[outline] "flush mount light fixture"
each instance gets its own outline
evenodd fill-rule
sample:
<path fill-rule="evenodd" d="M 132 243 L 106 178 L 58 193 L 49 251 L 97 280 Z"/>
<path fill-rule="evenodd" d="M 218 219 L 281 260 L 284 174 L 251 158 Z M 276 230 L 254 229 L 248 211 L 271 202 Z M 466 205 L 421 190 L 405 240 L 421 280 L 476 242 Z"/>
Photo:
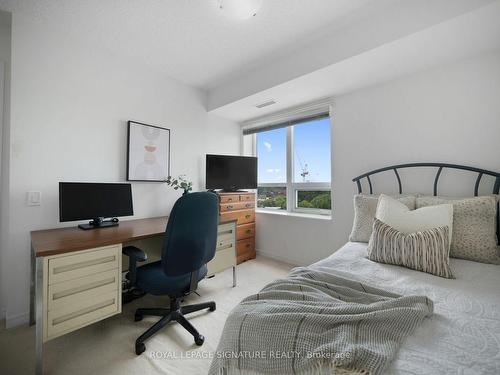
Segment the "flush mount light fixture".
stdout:
<path fill-rule="evenodd" d="M 224 12 L 224 14 L 231 18 L 242 20 L 248 19 L 256 15 L 259 10 L 262 6 L 263 0 L 219 0 L 219 9 Z"/>

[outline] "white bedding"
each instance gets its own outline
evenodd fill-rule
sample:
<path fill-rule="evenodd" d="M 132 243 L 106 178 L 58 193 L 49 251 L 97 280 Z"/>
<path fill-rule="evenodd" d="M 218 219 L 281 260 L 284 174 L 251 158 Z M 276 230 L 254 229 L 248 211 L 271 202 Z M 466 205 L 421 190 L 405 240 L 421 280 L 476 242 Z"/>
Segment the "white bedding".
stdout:
<path fill-rule="evenodd" d="M 388 374 L 413 374 L 422 375 L 437 374 L 442 375 L 449 374 L 458 375 L 489 374 L 496 375 L 500 374 L 500 266 L 455 259 L 451 259 L 451 268 L 456 279 L 446 279 L 396 266 L 377 263 L 366 259 L 366 244 L 349 242 L 331 256 L 316 263 L 310 267 L 326 267 L 349 272 L 355 279 L 369 283 L 387 290 L 406 295 L 411 294 L 426 295 L 434 301 L 435 312 L 433 316 L 425 321 L 402 345 L 396 359 L 389 368 Z"/>

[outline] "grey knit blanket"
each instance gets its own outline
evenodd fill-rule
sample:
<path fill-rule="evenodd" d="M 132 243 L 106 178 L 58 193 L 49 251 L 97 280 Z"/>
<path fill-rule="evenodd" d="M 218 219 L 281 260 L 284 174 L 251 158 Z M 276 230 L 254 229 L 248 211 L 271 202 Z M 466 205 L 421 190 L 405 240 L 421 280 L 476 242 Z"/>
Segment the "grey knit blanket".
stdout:
<path fill-rule="evenodd" d="M 303 375 L 322 374 L 381 374 L 394 357 L 400 344 L 423 320 L 433 312 L 433 302 L 424 296 L 401 296 L 349 279 L 349 274 L 331 270 L 315 270 L 308 268 L 295 268 L 286 278 L 276 280 L 265 287 L 257 294 L 249 296 L 233 309 L 227 320 L 209 372 L 210 375 L 289 374 Z"/>

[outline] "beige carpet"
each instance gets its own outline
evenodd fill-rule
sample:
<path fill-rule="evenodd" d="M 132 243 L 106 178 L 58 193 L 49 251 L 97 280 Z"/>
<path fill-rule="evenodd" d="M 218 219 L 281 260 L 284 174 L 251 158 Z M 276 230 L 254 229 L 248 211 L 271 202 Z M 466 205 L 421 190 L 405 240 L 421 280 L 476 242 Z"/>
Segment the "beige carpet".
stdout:
<path fill-rule="evenodd" d="M 216 348 L 228 313 L 241 299 L 261 289 L 265 284 L 288 273 L 292 266 L 262 257 L 240 264 L 237 269 L 238 286 L 232 289 L 232 271 L 228 270 L 200 283 L 198 289 L 201 296 L 192 295 L 185 300 L 184 304 L 214 300 L 218 306 L 215 312 L 201 312 L 190 314 L 189 319 L 205 338 L 205 344 L 201 347 L 196 346 L 191 335 L 176 323 L 171 323 L 146 343 L 146 352 L 137 357 L 134 352 L 134 342 L 137 337 L 159 318 L 149 317 L 138 323 L 133 322 L 133 315 L 136 307 L 165 306 L 169 303 L 165 298 L 148 296 L 124 306 L 123 313 L 51 341 L 45 344 L 45 358 L 44 367 L 46 375 L 98 375 L 157 374 L 202 375 L 207 373 L 211 360 L 210 356 Z M 0 331 L 0 375 L 34 374 L 34 327 L 23 326 L 13 329 Z"/>

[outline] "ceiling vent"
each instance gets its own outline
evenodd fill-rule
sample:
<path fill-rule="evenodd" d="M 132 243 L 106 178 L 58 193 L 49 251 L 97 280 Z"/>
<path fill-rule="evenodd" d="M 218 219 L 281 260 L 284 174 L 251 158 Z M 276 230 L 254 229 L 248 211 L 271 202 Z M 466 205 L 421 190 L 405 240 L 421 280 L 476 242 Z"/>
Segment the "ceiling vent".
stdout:
<path fill-rule="evenodd" d="M 269 100 L 265 102 L 258 104 L 255 105 L 255 107 L 260 109 L 261 108 L 262 108 L 272 105 L 276 104 L 276 101 L 271 99 L 272 100 Z"/>

